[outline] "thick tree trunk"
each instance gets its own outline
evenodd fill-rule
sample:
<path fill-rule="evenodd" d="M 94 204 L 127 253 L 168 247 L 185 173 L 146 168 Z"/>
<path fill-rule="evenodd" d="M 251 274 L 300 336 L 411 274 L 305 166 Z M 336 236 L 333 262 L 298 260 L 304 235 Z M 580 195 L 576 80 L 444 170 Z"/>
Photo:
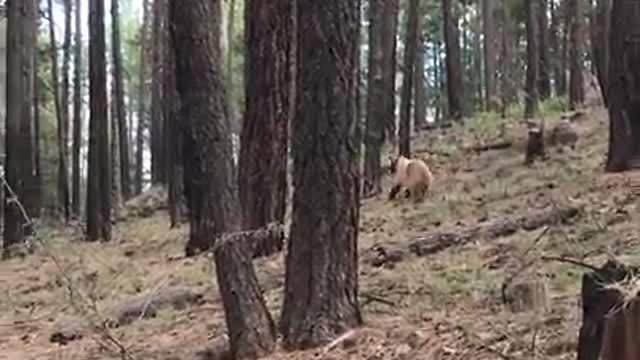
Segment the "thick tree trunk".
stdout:
<path fill-rule="evenodd" d="M 108 112 L 106 82 L 106 57 L 105 28 L 104 24 L 105 12 L 104 0 L 89 0 L 89 39 L 89 79 L 90 119 L 89 140 L 89 165 L 87 191 L 87 240 L 92 241 L 100 240 L 107 241 L 111 239 L 111 179 L 109 155 Z"/>
<path fill-rule="evenodd" d="M 584 78 L 583 74 L 584 70 L 583 58 L 584 54 L 584 29 L 583 2 L 586 0 L 568 0 L 568 13 L 570 20 L 570 37 L 569 60 L 570 71 L 569 92 L 569 104 L 570 110 L 574 110 L 583 104 L 585 95 L 584 86 Z"/>
<path fill-rule="evenodd" d="M 359 176 L 353 138 L 355 116 L 356 68 L 355 48 L 358 44 L 357 3 L 337 0 L 319 2 L 315 0 L 297 0 L 297 43 L 299 57 L 297 61 L 297 93 L 301 94 L 292 128 L 292 146 L 294 162 L 294 193 L 291 230 L 286 261 L 285 296 L 280 324 L 286 348 L 303 348 L 327 342 L 343 331 L 362 323 L 357 294 L 357 244 L 359 209 Z M 313 23 L 317 26 L 301 26 Z"/>
<path fill-rule="evenodd" d="M 611 22 L 611 31 L 609 36 L 610 48 L 609 83 L 608 88 L 610 129 L 608 154 L 606 167 L 606 171 L 619 171 L 640 167 L 640 99 L 640 88 L 631 85 L 640 82 L 640 51 L 640 42 L 628 40 L 634 38 L 640 25 L 640 8 L 637 1 L 614 1 L 610 18 L 616 20 Z"/>
<path fill-rule="evenodd" d="M 247 48 L 245 90 L 246 98 L 239 159 L 240 166 L 238 175 L 239 191 L 243 217 L 243 228 L 248 230 L 263 227 L 272 222 L 284 222 L 287 193 L 288 133 L 293 104 L 293 68 L 292 47 L 294 43 L 294 2 L 287 0 L 276 0 L 268 2 L 260 0 L 250 0 L 245 5 L 245 40 Z M 267 244 L 267 248 L 263 249 L 266 254 L 282 249 L 283 243 Z"/>
<path fill-rule="evenodd" d="M 185 120 L 187 130 L 185 139 L 191 143 L 185 156 L 185 166 L 192 178 L 189 184 L 191 227 L 187 252 L 210 245 L 216 234 L 238 231 L 241 226 L 241 213 L 238 198 L 232 151 L 230 122 L 225 113 L 226 96 L 220 45 L 220 1 L 202 0 L 171 0 L 169 11 L 170 30 L 175 48 L 176 70 L 176 82 L 182 105 L 180 118 Z M 260 291 L 251 261 L 247 242 L 242 240 L 225 241 L 222 237 L 214 253 L 217 277 L 223 302 L 230 341 L 231 355 L 235 358 L 256 358 L 270 353 L 275 348 L 275 328 Z"/>
<path fill-rule="evenodd" d="M 81 196 L 80 183 L 81 176 L 80 171 L 80 154 L 82 139 L 82 37 L 81 6 L 82 0 L 76 0 L 75 5 L 74 63 L 73 94 L 73 122 L 72 157 L 72 212 L 75 217 L 79 218 L 81 214 L 81 206 L 82 200 Z"/>
<path fill-rule="evenodd" d="M 150 129 L 151 153 L 151 178 L 152 184 L 165 184 L 164 152 L 163 135 L 162 133 L 164 120 L 162 108 L 163 100 L 163 62 L 162 58 L 163 54 L 163 45 L 162 36 L 165 23 L 165 18 L 163 2 L 169 0 L 157 0 L 153 2 L 152 43 L 152 72 L 151 77 L 152 81 L 151 90 L 151 125 Z"/>
<path fill-rule="evenodd" d="M 419 20 L 419 0 L 410 0 L 407 15 L 408 18 L 407 23 L 405 44 L 403 62 L 403 77 L 401 93 L 400 121 L 399 132 L 399 154 L 406 157 L 411 157 L 411 112 L 414 83 L 414 77 L 417 48 L 419 39 L 418 32 L 420 27 Z"/>
<path fill-rule="evenodd" d="M 143 7 L 143 22 L 141 30 L 140 43 L 140 49 L 138 81 L 138 106 L 137 119 L 136 142 L 134 193 L 137 195 L 142 194 L 144 169 L 143 163 L 144 145 L 144 133 L 148 123 L 148 114 L 146 106 L 147 88 L 147 75 L 148 73 L 146 63 L 148 59 L 148 30 L 150 25 L 151 7 L 151 0 L 144 0 Z"/>
<path fill-rule="evenodd" d="M 118 136 L 118 153 L 112 156 L 119 156 L 120 172 L 120 177 L 114 177 L 114 181 L 120 182 L 120 189 L 124 200 L 130 199 L 131 193 L 129 157 L 129 146 L 126 113 L 124 97 L 124 80 L 121 50 L 120 29 L 119 0 L 111 0 L 112 34 L 112 50 L 114 73 L 113 72 L 114 80 L 113 84 L 115 91 L 115 98 L 111 100 L 114 101 L 116 106 L 115 111 L 118 133 L 113 134 L 114 137 Z"/>
<path fill-rule="evenodd" d="M 496 26 L 494 18 L 494 14 L 496 7 L 496 0 L 482 0 L 482 13 L 483 21 L 484 43 L 484 70 L 485 104 L 485 109 L 489 111 L 494 111 L 498 110 L 496 107 L 497 103 L 496 99 L 497 95 L 496 86 L 496 47 L 497 41 Z"/>
<path fill-rule="evenodd" d="M 611 26 L 611 16 L 612 0 L 596 0 L 597 5 L 594 16 L 595 20 L 592 41 L 593 41 L 594 55 L 597 76 L 603 99 L 605 106 L 608 106 L 608 92 L 609 76 L 608 72 L 609 68 L 610 56 L 609 37 Z"/>
<path fill-rule="evenodd" d="M 538 22 L 539 52 L 539 69 L 538 90 L 540 98 L 544 100 L 551 96 L 551 56 L 549 42 L 549 29 L 548 2 L 554 0 L 539 0 Z"/>
<path fill-rule="evenodd" d="M 527 41 L 527 54 L 525 94 L 525 118 L 530 119 L 538 115 L 538 89 L 539 67 L 539 48 L 538 21 L 537 14 L 539 7 L 537 1 L 526 1 L 526 19 Z"/>
<path fill-rule="evenodd" d="M 447 81 L 448 113 L 449 118 L 458 121 L 462 119 L 463 113 L 463 95 L 464 91 L 463 86 L 461 55 L 457 12 L 452 6 L 453 0 L 442 0 L 443 11 L 445 40 Z"/>
<path fill-rule="evenodd" d="M 417 44 L 416 55 L 416 59 L 414 73 L 414 115 L 413 117 L 414 129 L 417 130 L 427 127 L 427 88 L 426 79 L 424 74 L 425 64 L 425 41 L 422 29 L 420 27 L 419 32 L 419 38 Z"/>

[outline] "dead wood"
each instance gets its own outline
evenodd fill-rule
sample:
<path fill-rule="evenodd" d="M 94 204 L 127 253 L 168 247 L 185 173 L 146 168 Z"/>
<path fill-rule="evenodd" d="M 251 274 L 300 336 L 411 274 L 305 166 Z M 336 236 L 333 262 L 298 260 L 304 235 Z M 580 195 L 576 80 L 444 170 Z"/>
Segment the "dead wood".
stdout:
<path fill-rule="evenodd" d="M 174 286 L 165 288 L 149 294 L 136 295 L 112 306 L 105 312 L 105 318 L 98 320 L 99 324 L 94 323 L 97 320 L 85 317 L 66 317 L 61 319 L 54 324 L 54 329 L 50 337 L 50 341 L 64 345 L 71 341 L 79 339 L 87 335 L 93 330 L 93 326 L 105 324 L 111 327 L 123 326 L 131 323 L 139 319 L 154 317 L 161 308 L 170 307 L 177 309 L 183 309 L 202 300 L 202 294 L 196 292 L 184 286 Z"/>
<path fill-rule="evenodd" d="M 532 164 L 537 158 L 543 159 L 545 156 L 544 131 L 544 127 L 534 127 L 528 130 L 528 139 L 525 156 L 525 164 Z"/>
<path fill-rule="evenodd" d="M 493 240 L 500 237 L 511 235 L 520 230 L 530 231 L 542 227 L 542 226 L 565 222 L 578 215 L 579 211 L 577 207 L 572 206 L 558 207 L 554 206 L 546 209 L 535 211 L 525 215 L 509 218 L 503 218 L 472 225 L 464 225 L 454 226 L 446 230 L 441 230 L 427 233 L 421 236 L 409 240 L 409 250 L 413 253 L 419 256 L 427 256 L 441 251 L 450 247 L 463 245 L 475 241 L 486 240 Z"/>
<path fill-rule="evenodd" d="M 505 149 L 510 148 L 514 145 L 511 141 L 500 141 L 498 142 L 485 144 L 481 144 L 469 147 L 464 149 L 464 151 L 478 153 L 493 150 L 501 150 Z"/>
<path fill-rule="evenodd" d="M 578 360 L 601 360 L 604 348 L 608 353 L 604 359 L 611 360 L 619 360 L 634 359 L 638 357 L 623 357 L 627 345 L 632 345 L 628 340 L 635 342 L 635 338 L 627 338 L 627 336 L 637 336 L 637 332 L 631 334 L 626 332 L 624 324 L 627 315 L 636 314 L 632 308 L 630 312 L 620 312 L 624 301 L 623 294 L 610 286 L 639 273 L 639 269 L 626 266 L 610 259 L 600 268 L 584 274 L 582 280 L 581 298 L 583 314 L 583 318 L 578 340 Z M 637 317 L 630 319 L 637 324 Z"/>

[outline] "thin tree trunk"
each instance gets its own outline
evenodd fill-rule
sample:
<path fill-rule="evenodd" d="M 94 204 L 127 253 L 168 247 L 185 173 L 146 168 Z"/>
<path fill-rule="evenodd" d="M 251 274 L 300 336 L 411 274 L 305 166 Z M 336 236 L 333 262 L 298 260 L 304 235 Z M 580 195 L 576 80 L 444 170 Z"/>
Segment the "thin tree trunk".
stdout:
<path fill-rule="evenodd" d="M 162 131 L 163 127 L 163 115 L 162 106 L 164 99 L 162 98 L 163 92 L 163 87 L 162 83 L 163 77 L 163 62 L 162 58 L 163 52 L 163 46 L 162 35 L 164 24 L 164 13 L 162 3 L 168 0 L 155 0 L 153 3 L 152 46 L 152 64 L 151 115 L 151 130 L 150 134 L 151 142 L 151 178 L 152 184 L 165 184 L 163 160 L 164 147 Z"/>
<path fill-rule="evenodd" d="M 109 241 L 111 237 L 111 179 L 109 155 L 108 113 L 106 81 L 106 48 L 104 20 L 105 16 L 104 0 L 89 0 L 89 7 L 89 58 L 89 89 L 90 111 L 89 148 L 89 162 L 87 192 L 87 240 L 92 241 L 100 240 Z"/>
<path fill-rule="evenodd" d="M 420 29 L 417 52 L 416 53 L 416 61 L 414 73 L 415 78 L 414 83 L 415 88 L 414 93 L 414 129 L 418 130 L 427 126 L 427 88 L 426 79 L 424 75 L 425 61 L 425 42 L 423 30 Z"/>
<path fill-rule="evenodd" d="M 386 15 L 383 20 L 382 38 L 383 56 L 383 71 L 384 85 L 386 94 L 385 107 L 384 111 L 386 122 L 385 128 L 386 136 L 392 143 L 396 143 L 396 86 L 397 64 L 397 40 L 399 9 L 400 7 L 399 0 L 386 0 L 384 3 L 384 9 L 383 11 Z"/>
<path fill-rule="evenodd" d="M 561 40 L 560 68 L 558 82 L 558 87 L 557 91 L 559 96 L 563 96 L 567 95 L 567 90 L 568 86 L 567 75 L 569 44 L 570 22 L 568 3 L 571 0 L 561 0 L 559 10 L 563 25 L 562 27 Z"/>
<path fill-rule="evenodd" d="M 525 118 L 530 119 L 538 115 L 538 86 L 539 64 L 538 23 L 537 12 L 539 8 L 536 1 L 527 1 L 526 12 L 527 44 L 527 59 L 525 93 Z"/>
<path fill-rule="evenodd" d="M 549 26 L 548 5 L 548 1 L 554 2 L 551 0 L 539 0 L 540 11 L 538 12 L 539 44 L 539 72 L 538 89 L 539 95 L 542 100 L 549 98 L 551 95 L 551 84 L 550 80 L 551 76 L 551 58 L 549 42 Z"/>
<path fill-rule="evenodd" d="M 410 0 L 407 15 L 408 17 L 403 62 L 403 78 L 401 94 L 400 122 L 399 131 L 400 138 L 399 149 L 399 154 L 406 157 L 411 157 L 411 145 L 410 141 L 411 129 L 411 103 L 414 86 L 413 82 L 414 78 L 414 71 L 418 41 L 418 32 L 420 27 L 419 20 L 419 0 Z"/>
<path fill-rule="evenodd" d="M 118 137 L 118 145 L 119 153 L 112 156 L 119 156 L 119 161 L 120 177 L 114 177 L 114 182 L 118 180 L 122 192 L 122 196 L 125 200 L 129 199 L 131 195 L 128 134 L 124 96 L 124 83 L 120 35 L 119 0 L 111 0 L 112 34 L 112 51 L 114 71 L 113 75 L 114 79 L 113 85 L 115 89 L 115 96 L 113 100 L 115 102 L 116 110 L 115 114 L 117 123 L 118 133 L 112 135 Z"/>
<path fill-rule="evenodd" d="M 489 111 L 494 111 L 498 110 L 496 106 L 498 106 L 496 86 L 496 42 L 497 38 L 496 31 L 496 26 L 494 18 L 495 6 L 496 0 L 482 0 L 482 8 L 484 35 L 484 63 L 485 101 L 485 109 Z"/>
<path fill-rule="evenodd" d="M 41 154 L 40 150 L 41 146 L 41 124 L 40 105 L 43 101 L 41 92 L 42 80 L 39 75 L 39 67 L 37 51 L 33 55 L 33 82 L 34 80 L 33 89 L 33 148 L 34 180 L 35 184 L 34 193 L 34 201 L 38 204 L 42 204 L 43 184 L 41 162 Z M 38 218 L 41 216 L 42 206 L 38 206 L 30 216 L 34 218 Z"/>
<path fill-rule="evenodd" d="M 286 262 L 285 295 L 280 324 L 286 348 L 300 348 L 318 345 L 332 340 L 340 333 L 362 323 L 357 291 L 357 245 L 359 210 L 359 177 L 353 144 L 355 112 L 356 63 L 354 47 L 358 46 L 357 3 L 337 0 L 321 2 L 314 0 L 297 0 L 297 44 L 299 57 L 297 61 L 297 93 L 302 95 L 297 103 L 295 119 L 292 128 L 292 149 L 294 161 L 294 189 L 292 219 Z"/>
<path fill-rule="evenodd" d="M 117 110 L 116 89 L 112 85 L 111 89 L 110 114 L 109 122 L 110 130 L 109 129 L 111 170 L 112 177 L 111 190 L 110 194 L 112 203 L 112 218 L 117 222 L 120 218 L 123 205 L 122 200 L 122 195 L 121 182 L 119 181 L 121 168 L 119 154 L 119 131 L 118 127 Z M 115 72 L 115 68 L 111 70 Z"/>
<path fill-rule="evenodd" d="M 594 35 L 592 40 L 594 45 L 594 57 L 596 68 L 596 72 L 603 99 L 605 106 L 608 106 L 608 92 L 609 76 L 608 72 L 610 60 L 609 36 L 611 27 L 611 14 L 612 0 L 597 0 L 597 5 L 595 11 L 595 24 Z"/>
<path fill-rule="evenodd" d="M 143 22 L 140 34 L 140 53 L 138 87 L 138 107 L 137 120 L 136 143 L 136 155 L 135 164 L 136 168 L 135 175 L 135 194 L 139 195 L 142 191 L 143 185 L 143 176 L 144 168 L 143 164 L 144 144 L 144 131 L 148 123 L 148 119 L 146 106 L 147 72 L 146 61 L 147 63 L 148 39 L 148 35 L 151 1 L 149 0 L 144 0 L 143 9 Z"/>
<path fill-rule="evenodd" d="M 79 217 L 81 213 L 81 197 L 80 182 L 81 178 L 80 159 L 80 153 L 82 141 L 82 46 L 81 6 L 82 0 L 75 0 L 75 28 L 74 51 L 74 67 L 73 90 L 73 133 L 72 156 L 72 211 L 75 217 Z"/>
<path fill-rule="evenodd" d="M 583 0 L 568 0 L 568 12 L 570 19 L 570 37 L 569 60 L 570 71 L 569 92 L 569 106 L 572 111 L 584 103 L 584 66 L 583 62 L 584 50 L 583 44 L 584 40 L 583 31 L 584 24 L 583 7 Z"/>
<path fill-rule="evenodd" d="M 457 12 L 452 5 L 453 0 L 442 0 L 445 35 L 446 61 L 448 105 L 448 118 L 458 121 L 462 120 L 463 112 L 463 95 L 464 91 L 463 86 L 461 55 Z"/>

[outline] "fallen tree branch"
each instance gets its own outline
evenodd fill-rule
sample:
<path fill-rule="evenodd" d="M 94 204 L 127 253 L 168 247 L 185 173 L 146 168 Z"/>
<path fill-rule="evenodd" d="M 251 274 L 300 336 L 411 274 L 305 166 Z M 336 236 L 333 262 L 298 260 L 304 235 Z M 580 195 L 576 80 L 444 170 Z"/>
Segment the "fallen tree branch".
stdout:
<path fill-rule="evenodd" d="M 595 266 L 586 263 L 579 260 L 570 258 L 563 256 L 559 257 L 553 256 L 542 256 L 541 260 L 548 261 L 553 261 L 567 263 L 571 264 L 588 269 L 594 271 L 599 271 L 600 269 Z"/>
<path fill-rule="evenodd" d="M 545 209 L 536 211 L 529 214 L 516 217 L 499 219 L 482 223 L 481 224 L 456 226 L 446 230 L 433 231 L 409 240 L 409 250 L 413 253 L 419 256 L 425 256 L 440 252 L 450 247 L 463 245 L 478 240 L 493 240 L 500 237 L 511 235 L 521 230 L 530 231 L 541 227 L 547 225 L 564 222 L 578 215 L 579 209 L 573 206 L 567 206 L 565 207 Z"/>
<path fill-rule="evenodd" d="M 513 146 L 513 143 L 510 141 L 500 141 L 495 143 L 483 144 L 477 145 L 462 149 L 464 151 L 470 152 L 474 152 L 478 153 L 493 150 L 500 150 L 509 148 Z"/>
<path fill-rule="evenodd" d="M 212 253 L 232 242 L 248 242 L 253 258 L 269 256 L 282 250 L 285 239 L 285 232 L 284 225 L 280 223 L 269 223 L 266 227 L 254 230 L 242 231 L 224 234 L 216 240 Z"/>

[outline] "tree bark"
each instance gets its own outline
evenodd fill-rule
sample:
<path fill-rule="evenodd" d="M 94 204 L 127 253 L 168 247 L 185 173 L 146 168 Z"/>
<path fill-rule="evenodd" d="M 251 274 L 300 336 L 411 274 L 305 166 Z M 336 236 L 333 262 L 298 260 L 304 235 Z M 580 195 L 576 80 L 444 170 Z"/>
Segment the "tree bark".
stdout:
<path fill-rule="evenodd" d="M 457 12 L 452 5 L 453 0 L 442 0 L 444 24 L 446 62 L 448 106 L 448 118 L 458 121 L 462 120 L 463 112 L 463 95 L 464 91 L 463 86 L 461 55 Z"/>
<path fill-rule="evenodd" d="M 119 156 L 119 162 L 120 176 L 113 181 L 119 181 L 123 199 L 126 200 L 131 197 L 130 172 L 129 157 L 129 146 L 127 124 L 124 96 L 124 84 L 121 43 L 120 36 L 119 0 L 111 0 L 112 34 L 112 51 L 114 72 L 113 85 L 115 89 L 115 98 L 111 101 L 115 101 L 115 111 L 118 133 L 112 135 L 118 137 L 118 154 L 113 154 L 113 156 Z"/>
<path fill-rule="evenodd" d="M 426 79 L 424 75 L 425 63 L 425 43 L 424 34 L 421 28 L 419 30 L 419 38 L 417 42 L 416 56 L 416 60 L 414 72 L 414 114 L 413 118 L 414 128 L 416 130 L 425 128 L 427 124 L 427 88 Z"/>
<path fill-rule="evenodd" d="M 357 294 L 357 244 L 359 209 L 359 176 L 353 141 L 355 116 L 356 68 L 355 48 L 358 44 L 357 3 L 337 0 L 319 1 L 311 0 L 297 0 L 297 43 L 299 57 L 297 61 L 297 91 L 299 95 L 292 130 L 292 147 L 294 163 L 294 188 L 292 218 L 286 263 L 285 295 L 280 326 L 286 348 L 305 348 L 325 343 L 344 331 L 362 323 Z"/>
<path fill-rule="evenodd" d="M 89 56 L 89 92 L 90 112 L 88 181 L 87 188 L 87 240 L 92 241 L 100 240 L 109 241 L 111 237 L 111 179 L 109 154 L 108 113 L 106 82 L 106 57 L 105 28 L 104 24 L 105 12 L 104 0 L 90 0 L 89 5 Z"/>
<path fill-rule="evenodd" d="M 496 107 L 497 103 L 496 99 L 497 95 L 496 86 L 496 42 L 497 38 L 496 33 L 496 27 L 494 18 L 495 6 L 496 0 L 482 0 L 482 9 L 484 40 L 484 64 L 485 102 L 485 109 L 489 111 L 494 111 L 498 110 Z"/>
<path fill-rule="evenodd" d="M 524 115 L 526 119 L 534 118 L 538 113 L 538 101 L 539 97 L 538 90 L 539 66 L 539 47 L 538 22 L 537 13 L 539 8 L 537 0 L 526 1 L 526 19 L 527 41 L 527 57 L 525 95 L 525 111 Z"/>
<path fill-rule="evenodd" d="M 559 61 L 559 76 L 557 80 L 557 96 L 567 96 L 568 82 L 567 75 L 569 44 L 570 24 L 570 20 L 568 4 L 568 0 L 562 0 L 559 5 L 559 9 L 558 10 L 560 19 L 558 20 L 562 22 L 562 28 L 560 41 L 561 41 Z"/>
<path fill-rule="evenodd" d="M 294 2 L 289 0 L 278 0 L 267 2 L 260 0 L 249 0 L 245 5 L 245 41 L 247 48 L 245 90 L 245 107 L 240 149 L 238 178 L 240 201 L 242 208 L 243 228 L 248 230 L 263 227 L 272 222 L 284 222 L 287 194 L 288 132 L 290 120 L 293 113 L 293 65 L 295 60 L 292 52 L 294 41 Z M 264 254 L 283 249 L 283 243 L 266 244 Z"/>
<path fill-rule="evenodd" d="M 516 61 L 516 53 L 514 36 L 516 31 L 511 9 L 512 4 L 512 0 L 504 0 L 502 4 L 502 35 L 501 44 L 502 48 L 501 65 L 501 103 L 502 107 L 501 111 L 504 118 L 508 106 L 514 103 L 517 99 L 517 94 L 518 90 L 516 78 L 517 77 L 515 67 Z"/>
<path fill-rule="evenodd" d="M 189 185 L 191 226 L 187 252 L 211 245 L 215 235 L 238 231 L 241 226 L 240 211 L 233 160 L 230 123 L 226 113 L 226 95 L 220 45 L 220 0 L 171 0 L 169 11 L 170 29 L 175 50 L 176 68 L 176 84 L 182 105 L 180 118 L 186 122 L 185 141 L 190 143 L 185 154 L 185 166 L 192 177 Z M 247 242 L 242 240 L 226 241 L 222 237 L 214 252 L 217 278 L 222 298 L 229 335 L 232 358 L 257 358 L 272 352 L 275 347 L 275 328 L 260 291 L 251 261 Z"/>
<path fill-rule="evenodd" d="M 610 48 L 609 83 L 609 114 L 610 124 L 609 145 L 606 168 L 607 171 L 621 171 L 640 166 L 640 100 L 640 88 L 631 85 L 640 82 L 640 51 L 640 43 L 631 40 L 636 38 L 638 26 L 640 26 L 640 8 L 637 1 L 614 1 L 610 18 L 616 20 L 611 22 L 611 31 L 609 36 Z"/>
<path fill-rule="evenodd" d="M 75 5 L 74 63 L 73 92 L 73 122 L 72 157 L 72 212 L 75 217 L 79 219 L 81 212 L 81 205 L 82 201 L 81 197 L 80 182 L 81 177 L 80 172 L 80 154 L 82 139 L 82 36 L 81 13 L 81 0 L 76 0 Z"/>
<path fill-rule="evenodd" d="M 551 58 L 549 42 L 549 15 L 548 17 L 549 2 L 554 0 L 540 0 L 539 4 L 540 8 L 538 12 L 539 42 L 539 69 L 538 90 L 541 101 L 551 97 Z"/>
<path fill-rule="evenodd" d="M 386 138 L 395 143 L 396 139 L 396 90 L 397 56 L 397 40 L 399 11 L 400 7 L 399 0 L 386 0 L 383 5 L 384 9 L 383 11 L 386 15 L 383 20 L 382 26 L 383 68 L 384 85 L 386 94 L 385 107 L 384 111 L 386 122 L 385 130 L 386 134 Z"/>
<path fill-rule="evenodd" d="M 408 18 L 407 23 L 405 44 L 403 62 L 403 77 L 401 93 L 400 121 L 399 132 L 399 154 L 406 157 L 411 157 L 411 112 L 414 83 L 414 77 L 417 48 L 419 39 L 418 32 L 420 27 L 419 20 L 419 0 L 410 0 L 407 15 Z"/>
<path fill-rule="evenodd" d="M 138 106 L 137 119 L 136 142 L 135 168 L 134 193 L 137 195 L 142 194 L 144 169 L 143 163 L 144 145 L 144 133 L 148 123 L 148 112 L 146 107 L 147 89 L 147 77 L 148 73 L 146 63 L 148 59 L 148 30 L 150 25 L 151 9 L 151 0 L 144 0 L 143 7 L 143 22 L 140 34 L 140 47 L 138 89 Z"/>
<path fill-rule="evenodd" d="M 163 101 L 163 61 L 162 57 L 163 53 L 163 46 L 162 35 L 165 21 L 164 20 L 163 1 L 169 0 L 157 0 L 153 2 L 152 41 L 152 71 L 151 78 L 152 82 L 151 87 L 151 126 L 150 130 L 151 146 L 151 178 L 152 184 L 165 184 L 164 151 L 163 136 L 162 132 L 164 123 L 162 107 Z"/>
<path fill-rule="evenodd" d="M 583 0 L 568 0 L 568 12 L 570 27 L 570 36 L 569 59 L 570 72 L 569 85 L 569 104 L 570 110 L 575 110 L 584 103 L 584 81 L 583 77 L 584 67 L 583 63 L 584 49 L 583 43 L 585 39 L 583 33 L 584 22 L 583 9 Z"/>
<path fill-rule="evenodd" d="M 561 39 L 562 37 L 561 20 L 560 22 L 561 17 L 559 13 L 559 7 L 554 0 L 550 0 L 549 3 L 549 9 L 551 17 L 549 31 L 549 45 L 551 61 L 549 71 L 552 72 L 554 88 L 553 89 L 556 96 L 561 96 L 561 90 L 560 83 L 562 76 L 561 70 L 562 68 L 561 64 L 562 52 L 562 43 Z"/>
<path fill-rule="evenodd" d="M 111 89 L 111 100 L 109 104 L 110 110 L 109 122 L 110 156 L 110 167 L 112 178 L 110 193 L 112 204 L 112 217 L 110 214 L 110 219 L 113 218 L 116 222 L 120 218 L 123 205 L 123 201 L 120 177 L 121 166 L 120 162 L 119 151 L 120 146 L 118 132 L 119 134 L 118 123 L 116 92 L 115 85 Z M 111 70 L 115 72 L 115 68 Z M 115 73 L 111 75 L 115 77 Z"/>
<path fill-rule="evenodd" d="M 594 31 L 592 40 L 594 49 L 594 58 L 596 65 L 596 72 L 603 99 L 605 106 L 608 106 L 608 92 L 609 76 L 608 72 L 609 68 L 610 58 L 609 35 L 611 30 L 611 16 L 612 0 L 597 0 L 596 2 Z"/>

